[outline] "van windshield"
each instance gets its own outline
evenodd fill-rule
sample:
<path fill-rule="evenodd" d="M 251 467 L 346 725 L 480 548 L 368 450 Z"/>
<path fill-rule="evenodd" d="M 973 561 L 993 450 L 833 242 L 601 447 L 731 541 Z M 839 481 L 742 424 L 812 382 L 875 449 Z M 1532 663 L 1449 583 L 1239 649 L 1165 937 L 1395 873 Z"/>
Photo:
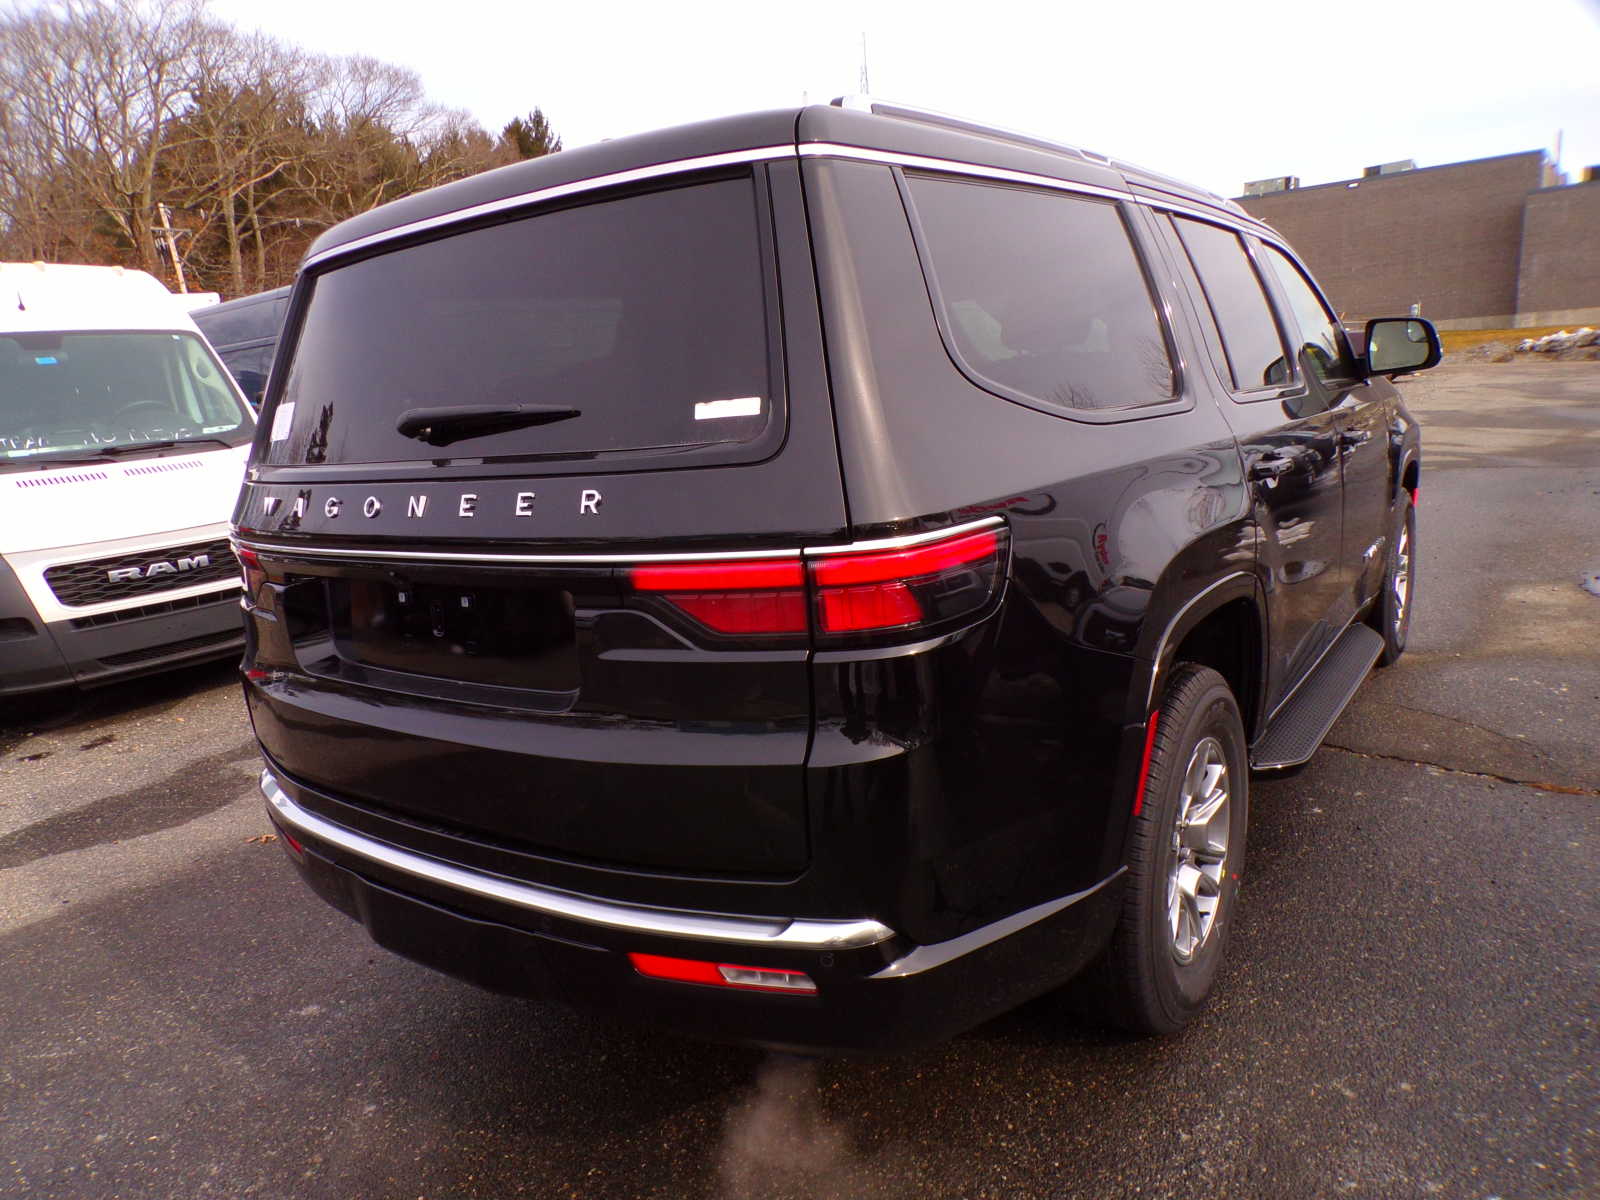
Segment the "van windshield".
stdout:
<path fill-rule="evenodd" d="M 270 464 L 358 464 L 450 458 L 529 460 L 675 454 L 747 444 L 763 436 L 774 418 L 765 293 L 754 182 L 748 175 L 590 203 L 460 232 L 333 268 L 317 276 L 286 368 L 263 461 Z M 429 413 L 448 423 L 453 408 L 516 409 L 528 406 L 564 412 L 560 420 L 494 422 L 455 435 L 444 452 L 401 430 L 427 424 L 405 414 Z"/>
<path fill-rule="evenodd" d="M 241 445 L 253 436 L 254 423 L 227 381 L 222 367 L 201 339 L 190 332 L 0 332 L 0 469 L 103 456 L 187 442 Z"/>

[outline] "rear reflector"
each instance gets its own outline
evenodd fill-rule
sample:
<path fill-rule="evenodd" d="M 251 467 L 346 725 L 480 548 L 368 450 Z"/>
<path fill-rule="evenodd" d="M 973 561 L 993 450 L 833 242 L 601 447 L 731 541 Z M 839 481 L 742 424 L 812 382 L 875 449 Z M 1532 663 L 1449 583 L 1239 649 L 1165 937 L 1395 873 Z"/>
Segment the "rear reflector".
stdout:
<path fill-rule="evenodd" d="M 642 565 L 629 571 L 635 591 L 655 595 L 715 633 L 764 636 L 816 634 L 820 639 L 890 631 L 903 631 L 976 613 L 999 591 L 1007 542 L 1004 529 L 992 528 L 942 538 L 909 548 L 879 551 L 836 551 L 800 559 L 730 560 Z"/>
<path fill-rule="evenodd" d="M 1136 817 L 1141 813 L 1147 786 L 1149 770 L 1157 731 L 1158 713 L 1154 711 L 1149 718 L 1132 810 L 1132 815 Z"/>
<path fill-rule="evenodd" d="M 754 967 L 629 952 L 629 960 L 639 974 L 648 978 L 713 986 L 795 994 L 815 994 L 818 988 L 806 973 L 790 970 Z"/>
<path fill-rule="evenodd" d="M 267 577 L 255 551 L 235 544 L 232 548 L 235 555 L 240 564 L 244 594 L 250 601 L 254 602 L 260 587 Z"/>

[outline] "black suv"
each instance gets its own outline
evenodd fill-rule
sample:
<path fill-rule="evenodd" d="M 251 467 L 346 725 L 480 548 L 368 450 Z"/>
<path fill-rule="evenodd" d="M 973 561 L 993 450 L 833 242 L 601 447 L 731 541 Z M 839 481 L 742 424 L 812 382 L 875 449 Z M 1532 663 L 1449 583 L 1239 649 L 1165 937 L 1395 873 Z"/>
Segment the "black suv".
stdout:
<path fill-rule="evenodd" d="M 1421 320 L 1374 321 L 1356 349 L 1282 240 L 1231 202 L 1116 160 L 911 109 L 853 102 L 719 120 L 559 153 L 397 201 L 337 226 L 312 246 L 295 289 L 236 523 L 247 593 L 246 699 L 266 761 L 261 788 L 291 858 L 313 888 L 396 952 L 495 989 L 556 997 L 713 1036 L 805 1050 L 890 1049 L 950 1035 L 1090 969 L 1106 1013 L 1132 1030 L 1175 1030 L 1204 1004 L 1229 930 L 1244 856 L 1249 771 L 1305 761 L 1375 660 L 1400 654 L 1410 617 L 1419 435 L 1387 376 L 1438 361 L 1438 337 Z"/>

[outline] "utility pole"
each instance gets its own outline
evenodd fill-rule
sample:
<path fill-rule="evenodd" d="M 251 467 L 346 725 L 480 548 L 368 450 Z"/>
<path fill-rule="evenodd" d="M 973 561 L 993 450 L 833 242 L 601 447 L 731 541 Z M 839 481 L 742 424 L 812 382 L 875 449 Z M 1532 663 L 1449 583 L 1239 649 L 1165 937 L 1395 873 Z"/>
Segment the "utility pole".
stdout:
<path fill-rule="evenodd" d="M 863 95 L 871 95 L 870 89 L 868 69 L 867 38 L 864 31 L 861 36 L 861 61 L 859 79 L 859 92 Z"/>
<path fill-rule="evenodd" d="M 161 223 L 161 229 L 175 275 L 180 294 L 187 294 L 187 288 L 181 260 L 176 247 L 177 235 L 171 226 L 169 209 L 165 203 L 158 203 L 157 208 Z"/>

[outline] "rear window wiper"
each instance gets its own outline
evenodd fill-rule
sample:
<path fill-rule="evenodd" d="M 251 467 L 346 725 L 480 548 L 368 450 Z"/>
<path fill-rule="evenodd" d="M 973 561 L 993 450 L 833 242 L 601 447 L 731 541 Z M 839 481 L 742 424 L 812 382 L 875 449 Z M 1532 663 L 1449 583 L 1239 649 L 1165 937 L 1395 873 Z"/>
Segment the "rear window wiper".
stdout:
<path fill-rule="evenodd" d="M 399 433 L 435 446 L 444 446 L 463 439 L 547 424 L 578 417 L 582 410 L 558 405 L 524 404 L 427 407 L 408 409 L 397 418 L 395 427 Z"/>

